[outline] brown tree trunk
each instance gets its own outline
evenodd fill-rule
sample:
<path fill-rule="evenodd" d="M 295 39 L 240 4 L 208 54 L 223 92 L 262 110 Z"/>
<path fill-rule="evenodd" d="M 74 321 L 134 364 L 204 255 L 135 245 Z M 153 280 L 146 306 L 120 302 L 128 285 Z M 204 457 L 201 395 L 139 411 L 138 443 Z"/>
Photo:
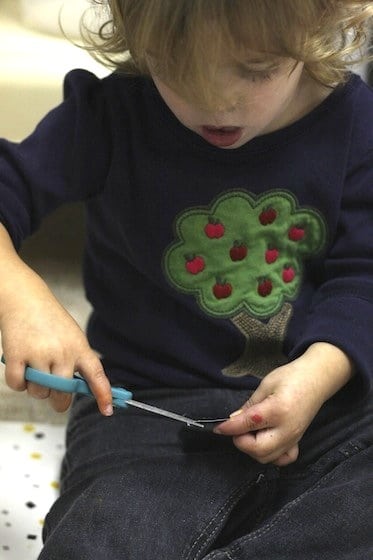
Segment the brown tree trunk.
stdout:
<path fill-rule="evenodd" d="M 231 319 L 234 324 L 246 338 L 246 344 L 244 352 L 238 360 L 222 370 L 224 375 L 235 377 L 251 375 L 261 378 L 277 367 L 287 362 L 287 360 L 282 351 L 285 335 L 292 312 L 292 307 L 289 303 L 285 303 L 277 315 L 276 313 L 266 324 L 260 321 L 251 316 L 246 312 L 242 312 Z"/>

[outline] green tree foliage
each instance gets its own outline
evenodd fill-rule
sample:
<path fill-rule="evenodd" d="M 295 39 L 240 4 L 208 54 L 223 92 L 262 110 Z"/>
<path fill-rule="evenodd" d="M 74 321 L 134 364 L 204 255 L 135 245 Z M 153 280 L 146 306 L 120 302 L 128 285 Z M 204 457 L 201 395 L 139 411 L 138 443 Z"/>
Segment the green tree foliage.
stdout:
<path fill-rule="evenodd" d="M 231 317 L 243 312 L 260 319 L 267 318 L 277 313 L 285 302 L 295 298 L 300 286 L 304 259 L 316 254 L 323 248 L 326 235 L 324 223 L 317 211 L 307 208 L 299 208 L 295 197 L 287 191 L 274 190 L 257 197 L 243 191 L 231 191 L 221 196 L 209 207 L 192 208 L 181 214 L 176 223 L 177 238 L 167 250 L 164 261 L 165 269 L 169 280 L 178 290 L 195 296 L 202 309 L 208 314 L 222 318 Z"/>

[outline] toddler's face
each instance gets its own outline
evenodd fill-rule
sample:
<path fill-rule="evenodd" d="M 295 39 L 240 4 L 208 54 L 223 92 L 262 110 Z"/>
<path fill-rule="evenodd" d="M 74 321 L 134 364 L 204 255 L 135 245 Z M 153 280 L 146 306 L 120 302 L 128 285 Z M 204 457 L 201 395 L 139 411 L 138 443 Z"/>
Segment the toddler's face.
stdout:
<path fill-rule="evenodd" d="M 288 59 L 280 59 L 273 68 L 269 62 L 253 61 L 240 68 L 235 63 L 222 66 L 216 79 L 215 90 L 223 92 L 224 98 L 230 100 L 229 104 L 212 110 L 203 109 L 184 99 L 157 76 L 152 76 L 159 93 L 171 111 L 182 124 L 202 137 L 209 143 L 221 148 L 232 149 L 239 147 L 255 137 L 274 131 L 295 121 L 303 115 L 307 109 L 305 100 L 303 63 L 298 63 L 294 69 L 295 61 Z"/>

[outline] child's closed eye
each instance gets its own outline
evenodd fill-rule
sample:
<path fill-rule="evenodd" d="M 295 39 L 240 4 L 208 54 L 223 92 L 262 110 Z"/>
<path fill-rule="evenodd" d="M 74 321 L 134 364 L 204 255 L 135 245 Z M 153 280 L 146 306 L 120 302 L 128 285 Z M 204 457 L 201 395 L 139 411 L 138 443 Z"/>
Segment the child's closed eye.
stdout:
<path fill-rule="evenodd" d="M 266 70 L 255 70 L 244 66 L 240 66 L 239 70 L 239 74 L 241 78 L 249 80 L 253 82 L 261 82 L 271 80 L 276 74 L 279 68 L 273 68 Z"/>

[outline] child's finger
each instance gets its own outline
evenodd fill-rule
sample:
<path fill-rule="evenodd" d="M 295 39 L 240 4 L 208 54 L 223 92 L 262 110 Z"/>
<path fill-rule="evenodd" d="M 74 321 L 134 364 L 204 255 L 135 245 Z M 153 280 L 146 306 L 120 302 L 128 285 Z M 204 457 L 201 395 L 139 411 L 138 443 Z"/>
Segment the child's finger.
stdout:
<path fill-rule="evenodd" d="M 23 360 L 15 358 L 7 357 L 5 364 L 5 379 L 8 386 L 12 389 L 16 391 L 22 391 L 26 390 L 27 384 L 24 377 L 25 366 L 25 362 Z"/>
<path fill-rule="evenodd" d="M 72 393 L 65 393 L 60 391 L 50 390 L 50 398 L 51 404 L 53 408 L 56 412 L 65 412 L 69 407 L 71 403 L 72 397 Z M 73 364 L 59 364 L 55 363 L 51 368 L 51 374 L 57 376 L 67 378 L 67 379 L 72 378 L 74 371 Z"/>
<path fill-rule="evenodd" d="M 34 368 L 47 373 L 50 371 L 50 364 L 46 361 L 40 360 L 32 363 L 28 361 L 19 359 L 10 359 L 6 358 L 6 376 L 8 384 L 11 388 L 16 390 L 21 391 L 26 389 L 29 396 L 36 399 L 45 399 L 49 397 L 50 393 L 50 389 L 34 383 L 25 381 L 25 372 L 27 365 L 31 365 Z"/>
<path fill-rule="evenodd" d="M 71 403 L 72 399 L 72 394 L 68 393 L 64 393 L 60 391 L 50 390 L 50 396 L 51 404 L 53 408 L 56 412 L 65 412 L 69 407 Z"/>
<path fill-rule="evenodd" d="M 239 435 L 268 428 L 275 425 L 277 420 L 277 415 L 273 409 L 273 403 L 272 399 L 268 398 L 258 404 L 254 404 L 250 407 L 250 402 L 245 403 L 242 408 L 234 412 L 227 421 L 217 426 L 214 430 L 217 433 L 225 435 Z"/>
<path fill-rule="evenodd" d="M 106 416 L 109 416 L 113 414 L 112 398 L 111 386 L 103 368 L 102 363 L 94 352 L 90 350 L 90 352 L 81 357 L 79 361 L 76 363 L 76 367 L 79 372 L 85 379 L 88 383 L 97 401 L 98 406 L 101 413 Z"/>
<path fill-rule="evenodd" d="M 284 453 L 281 455 L 275 460 L 273 462 L 275 465 L 281 467 L 286 466 L 296 461 L 298 457 L 299 453 L 299 448 L 298 444 L 296 444 Z"/>
<path fill-rule="evenodd" d="M 295 461 L 298 455 L 298 445 L 289 444 L 289 441 L 283 439 L 277 429 L 270 428 L 267 430 L 263 430 L 255 433 L 251 432 L 233 438 L 235 446 L 241 451 L 249 455 L 262 464 L 274 463 L 278 466 L 284 466 Z"/>
<path fill-rule="evenodd" d="M 49 397 L 51 392 L 49 388 L 43 386 L 32 382 L 27 382 L 27 391 L 29 396 L 36 399 L 45 399 Z M 45 360 L 38 360 L 27 363 L 29 366 L 42 372 L 49 373 L 51 372 L 51 365 L 49 361 Z M 23 373 L 23 377 L 25 374 L 25 370 L 27 366 L 24 366 Z"/>
<path fill-rule="evenodd" d="M 27 391 L 29 396 L 36 399 L 40 400 L 47 399 L 50 395 L 51 390 L 47 388 L 37 384 L 31 382 L 27 382 Z"/>
<path fill-rule="evenodd" d="M 233 437 L 234 445 L 241 451 L 249 455 L 260 463 L 266 464 L 278 458 L 287 448 L 280 446 L 274 429 L 270 428 L 268 430 L 264 430 L 257 432 L 250 432 Z"/>

